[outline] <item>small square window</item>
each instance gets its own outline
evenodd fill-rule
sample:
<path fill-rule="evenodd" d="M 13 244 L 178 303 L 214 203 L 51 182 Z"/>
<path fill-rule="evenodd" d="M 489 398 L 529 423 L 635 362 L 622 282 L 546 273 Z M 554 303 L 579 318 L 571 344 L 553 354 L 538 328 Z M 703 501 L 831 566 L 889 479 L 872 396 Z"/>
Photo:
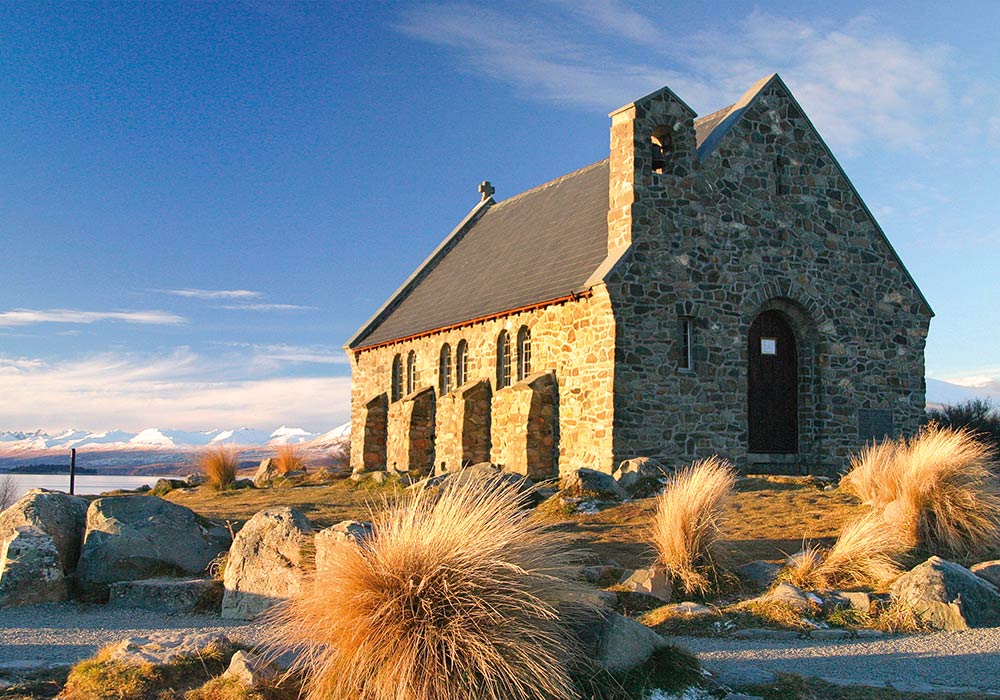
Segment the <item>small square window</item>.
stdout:
<path fill-rule="evenodd" d="M 761 338 L 761 355 L 777 355 L 777 338 Z"/>

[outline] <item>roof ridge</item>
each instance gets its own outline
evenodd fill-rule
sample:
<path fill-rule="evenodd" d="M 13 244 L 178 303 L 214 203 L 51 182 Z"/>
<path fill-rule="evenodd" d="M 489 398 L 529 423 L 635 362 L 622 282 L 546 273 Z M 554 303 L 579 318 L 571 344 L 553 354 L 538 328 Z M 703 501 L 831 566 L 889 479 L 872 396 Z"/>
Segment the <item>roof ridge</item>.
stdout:
<path fill-rule="evenodd" d="M 695 121 L 695 124 L 702 123 L 708 121 L 717 116 L 730 111 L 735 107 L 735 103 L 728 106 L 724 107 L 706 115 L 698 117 Z"/>
<path fill-rule="evenodd" d="M 549 187 L 554 186 L 568 179 L 582 174 L 609 162 L 610 158 L 605 158 L 600 161 L 588 165 L 560 176 L 552 180 L 543 183 L 524 191 L 495 203 L 491 209 L 498 209 L 509 203 L 514 202 L 526 196 L 540 191 Z"/>

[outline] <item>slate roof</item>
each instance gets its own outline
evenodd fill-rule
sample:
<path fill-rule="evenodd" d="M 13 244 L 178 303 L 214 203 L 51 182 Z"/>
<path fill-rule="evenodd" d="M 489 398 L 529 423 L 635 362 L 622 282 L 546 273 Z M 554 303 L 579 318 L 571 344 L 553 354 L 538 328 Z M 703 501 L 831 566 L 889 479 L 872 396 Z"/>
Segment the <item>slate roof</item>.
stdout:
<path fill-rule="evenodd" d="M 464 231 L 455 232 L 455 240 L 447 243 L 424 264 L 425 269 L 407 284 L 347 343 L 350 348 L 366 347 L 569 296 L 587 290 L 587 281 L 607 258 L 607 213 L 609 197 L 608 162 L 607 158 L 491 206 Z M 696 137 L 699 146 L 730 111 L 730 107 L 695 121 Z"/>
<path fill-rule="evenodd" d="M 606 159 L 491 206 L 433 266 L 383 318 L 351 340 L 348 347 L 364 347 L 562 297 L 585 290 L 589 276 L 604 260 L 607 253 L 608 163 Z"/>

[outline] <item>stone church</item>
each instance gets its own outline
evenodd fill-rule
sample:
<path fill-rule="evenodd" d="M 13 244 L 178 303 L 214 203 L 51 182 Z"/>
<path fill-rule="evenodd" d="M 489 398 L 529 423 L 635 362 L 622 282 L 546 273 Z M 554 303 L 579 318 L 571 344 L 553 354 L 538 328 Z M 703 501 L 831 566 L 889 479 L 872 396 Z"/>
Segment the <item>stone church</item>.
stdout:
<path fill-rule="evenodd" d="M 497 203 L 489 182 L 479 186 L 483 198 L 345 346 L 352 365 L 352 467 L 357 471 L 385 469 L 425 474 L 488 461 L 539 479 L 583 467 L 609 472 L 623 459 L 650 455 L 671 466 L 718 453 L 751 473 L 833 473 L 866 441 L 915 431 L 925 410 L 924 348 L 932 310 L 855 188 L 782 80 L 774 74 L 753 85 L 735 104 L 700 118 L 667 87 L 611 112 L 609 158 Z"/>

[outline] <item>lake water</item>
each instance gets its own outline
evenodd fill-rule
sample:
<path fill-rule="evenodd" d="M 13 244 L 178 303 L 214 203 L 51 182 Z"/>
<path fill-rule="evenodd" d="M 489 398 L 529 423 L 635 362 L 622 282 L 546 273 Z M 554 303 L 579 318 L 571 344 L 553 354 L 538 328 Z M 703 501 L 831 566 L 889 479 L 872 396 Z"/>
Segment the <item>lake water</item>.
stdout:
<path fill-rule="evenodd" d="M 154 476 L 85 475 L 77 474 L 75 478 L 75 486 L 74 490 L 77 495 L 92 494 L 97 494 L 117 489 L 134 489 L 145 484 L 152 486 L 158 479 L 170 477 Z M 18 498 L 29 490 L 35 488 L 41 488 L 69 492 L 69 474 L 54 475 L 10 474 L 15 484 L 16 498 Z M 4 479 L 9 475 L 0 471 L 0 480 Z"/>

